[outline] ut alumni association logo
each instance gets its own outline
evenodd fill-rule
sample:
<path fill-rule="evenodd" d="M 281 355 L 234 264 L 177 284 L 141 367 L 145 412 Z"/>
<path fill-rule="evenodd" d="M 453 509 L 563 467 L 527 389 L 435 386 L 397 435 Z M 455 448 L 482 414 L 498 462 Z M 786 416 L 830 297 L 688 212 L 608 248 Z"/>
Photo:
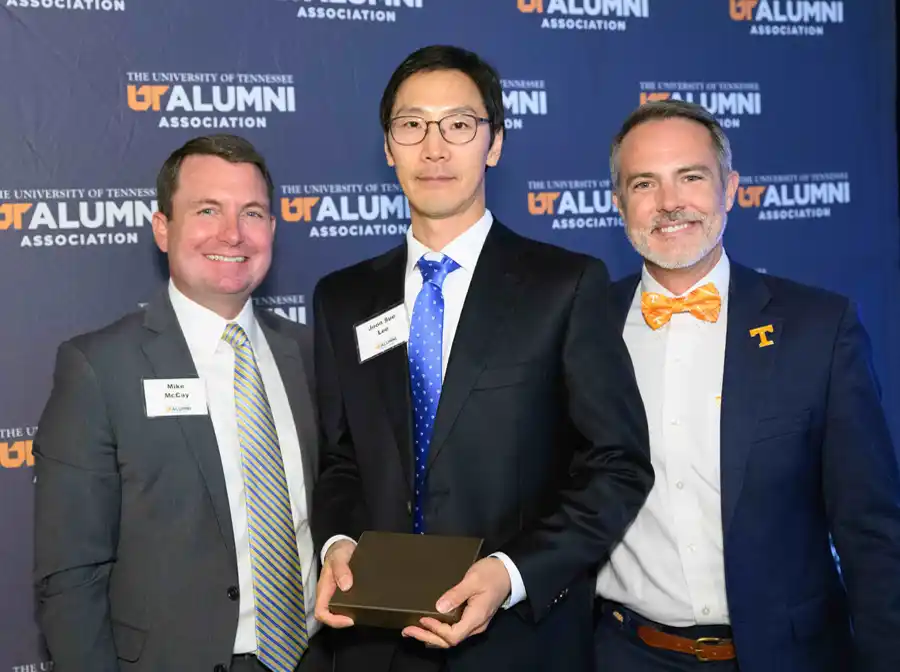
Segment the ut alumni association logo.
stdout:
<path fill-rule="evenodd" d="M 738 22 L 746 22 L 750 24 L 750 34 L 776 36 L 805 36 L 818 37 L 824 35 L 824 24 L 841 24 L 844 20 L 844 4 L 842 0 L 729 0 L 729 13 L 732 20 Z"/>
<path fill-rule="evenodd" d="M 527 202 L 528 214 L 534 217 L 545 217 L 552 230 L 572 230 L 622 227 L 623 223 L 612 201 L 612 188 L 609 180 L 586 179 L 588 180 L 532 180 L 528 182 Z"/>
<path fill-rule="evenodd" d="M 645 19 L 649 17 L 649 0 L 517 0 L 518 12 L 525 14 L 534 14 L 541 17 L 540 28 L 551 29 L 618 32 L 627 30 L 629 24 L 627 19 Z"/>
<path fill-rule="evenodd" d="M 280 219 L 287 223 L 309 223 L 309 238 L 332 238 L 390 236 L 398 236 L 406 233 L 410 217 L 409 204 L 398 185 L 393 183 L 344 183 L 340 184 L 321 184 L 281 185 L 280 190 Z"/>

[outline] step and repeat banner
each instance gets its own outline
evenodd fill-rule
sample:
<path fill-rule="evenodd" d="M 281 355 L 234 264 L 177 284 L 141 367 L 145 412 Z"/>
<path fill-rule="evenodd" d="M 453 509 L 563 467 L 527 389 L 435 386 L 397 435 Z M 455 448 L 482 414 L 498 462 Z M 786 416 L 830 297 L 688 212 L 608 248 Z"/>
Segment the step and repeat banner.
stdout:
<path fill-rule="evenodd" d="M 634 107 L 648 100 L 681 99 L 699 102 L 718 118 L 729 134 L 742 183 L 725 238 L 730 257 L 756 269 L 841 291 L 857 301 L 872 339 L 876 365 L 895 435 L 900 437 L 900 229 L 898 225 L 895 117 L 894 9 L 892 0 L 797 1 L 783 0 L 119 0 L 0 0 L 0 261 L 5 287 L 0 349 L 0 672 L 51 670 L 34 621 L 32 591 L 32 438 L 49 390 L 56 346 L 74 334 L 97 328 L 146 303 L 165 282 L 165 261 L 154 248 L 149 221 L 156 207 L 155 176 L 166 155 L 193 135 L 226 131 L 246 135 L 268 159 L 276 184 L 275 210 L 279 220 L 274 268 L 255 301 L 299 323 L 309 320 L 312 289 L 321 275 L 397 245 L 409 224 L 408 207 L 384 159 L 377 107 L 382 90 L 395 66 L 413 49 L 438 42 L 474 49 L 497 67 L 503 79 L 507 139 L 499 167 L 488 174 L 488 203 L 497 216 L 523 234 L 602 257 L 616 278 L 639 268 L 611 199 L 607 150 L 619 123 Z"/>

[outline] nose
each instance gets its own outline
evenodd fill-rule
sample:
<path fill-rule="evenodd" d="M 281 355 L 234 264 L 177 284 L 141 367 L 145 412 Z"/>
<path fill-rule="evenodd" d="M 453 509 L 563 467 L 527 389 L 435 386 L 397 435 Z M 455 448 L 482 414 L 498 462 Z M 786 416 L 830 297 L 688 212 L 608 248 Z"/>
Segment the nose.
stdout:
<path fill-rule="evenodd" d="M 659 211 L 667 213 L 677 211 L 683 207 L 680 191 L 676 183 L 664 182 L 657 191 L 657 207 Z"/>
<path fill-rule="evenodd" d="M 426 159 L 432 161 L 438 161 L 446 159 L 448 151 L 448 144 L 444 139 L 436 122 L 429 122 L 427 125 L 426 136 L 422 143 L 423 154 Z"/>
<path fill-rule="evenodd" d="M 239 217 L 236 213 L 227 213 L 222 219 L 220 225 L 218 235 L 219 240 L 232 246 L 238 245 L 242 240 L 242 232 Z"/>

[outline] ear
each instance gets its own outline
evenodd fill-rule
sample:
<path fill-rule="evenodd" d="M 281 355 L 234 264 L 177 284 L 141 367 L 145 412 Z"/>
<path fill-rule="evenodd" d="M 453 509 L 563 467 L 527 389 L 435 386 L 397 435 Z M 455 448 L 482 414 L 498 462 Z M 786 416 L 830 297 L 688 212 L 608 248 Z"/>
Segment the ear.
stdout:
<path fill-rule="evenodd" d="M 492 144 L 487 155 L 486 164 L 487 166 L 492 167 L 496 166 L 500 159 L 502 152 L 502 148 L 504 136 L 504 130 L 500 129 L 495 136 Z"/>
<path fill-rule="evenodd" d="M 620 214 L 621 216 L 621 210 L 622 206 L 620 205 L 620 201 L 617 192 L 613 190 L 612 199 L 613 205 Z M 624 203 L 621 204 L 624 205 Z"/>
<path fill-rule="evenodd" d="M 387 163 L 390 167 L 394 167 L 395 165 L 394 159 L 390 148 L 389 139 L 386 133 L 385 135 L 384 144 L 384 150 Z"/>
<path fill-rule="evenodd" d="M 739 184 L 739 175 L 736 171 L 732 171 L 728 176 L 726 181 L 725 198 L 725 203 L 726 211 L 730 211 L 732 209 L 736 196 Z"/>
<path fill-rule="evenodd" d="M 169 248 L 168 241 L 168 231 L 169 219 L 161 212 L 155 212 L 152 217 L 152 228 L 154 239 L 158 247 L 163 253 L 167 253 Z"/>
<path fill-rule="evenodd" d="M 273 235 L 274 236 L 277 225 L 277 219 L 274 215 L 270 215 L 270 223 L 271 231 Z"/>

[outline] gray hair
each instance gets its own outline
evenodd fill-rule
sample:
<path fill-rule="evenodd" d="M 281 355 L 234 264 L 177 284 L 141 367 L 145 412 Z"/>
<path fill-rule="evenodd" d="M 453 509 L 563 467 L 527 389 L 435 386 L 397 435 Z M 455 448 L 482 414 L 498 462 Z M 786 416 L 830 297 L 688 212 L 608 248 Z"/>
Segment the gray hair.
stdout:
<path fill-rule="evenodd" d="M 649 101 L 636 109 L 627 117 L 613 141 L 610 153 L 610 170 L 613 187 L 616 193 L 620 193 L 619 152 L 623 141 L 626 135 L 637 126 L 650 121 L 680 118 L 699 123 L 709 131 L 719 164 L 720 179 L 723 184 L 727 176 L 731 171 L 732 157 L 730 143 L 722 128 L 715 118 L 703 107 L 694 103 L 678 100 Z"/>

